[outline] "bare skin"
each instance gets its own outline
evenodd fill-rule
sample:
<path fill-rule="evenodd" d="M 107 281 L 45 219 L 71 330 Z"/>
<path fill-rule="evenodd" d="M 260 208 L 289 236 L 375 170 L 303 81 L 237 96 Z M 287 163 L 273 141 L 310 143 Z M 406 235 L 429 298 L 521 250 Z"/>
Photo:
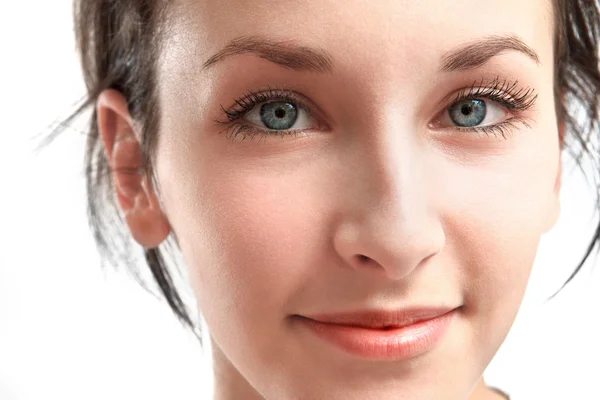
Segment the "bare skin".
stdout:
<path fill-rule="evenodd" d="M 182 0 L 174 3 L 157 68 L 157 89 L 161 114 L 154 168 L 156 187 L 147 175 L 122 172 L 140 166 L 140 127 L 129 114 L 125 97 L 112 89 L 103 93 L 98 102 L 98 122 L 113 172 L 117 198 L 133 237 L 145 248 L 156 247 L 173 233 L 184 257 L 200 311 L 209 327 L 214 354 L 216 400 L 259 399 L 489 400 L 503 397 L 486 387 L 481 375 L 509 332 L 522 300 L 541 236 L 555 225 L 560 211 L 560 124 L 554 112 L 552 11 L 548 0 L 459 1 L 348 0 L 341 6 L 339 1 L 306 0 L 301 2 Z M 375 362 L 345 355 L 289 322 L 291 316 L 369 308 L 401 308 L 417 305 L 457 307 L 456 317 L 440 342 L 421 357 L 393 362 Z M 289 95 L 252 104 L 248 92 L 268 94 L 271 87 Z M 280 110 L 266 119 L 263 106 L 276 102 L 297 114 Z M 284 125 L 292 114 L 290 127 L 266 126 L 269 121 Z M 239 104 L 251 105 L 243 113 Z"/>
<path fill-rule="evenodd" d="M 213 369 L 215 381 L 221 383 L 215 386 L 214 400 L 228 400 L 242 398 L 249 400 L 264 400 L 264 398 L 243 379 L 235 368 L 234 369 L 228 360 L 223 359 L 222 355 L 219 351 L 215 351 L 213 346 L 213 361 L 214 359 Z M 509 399 L 486 385 L 483 377 L 481 377 L 470 394 L 467 400 L 505 400 Z"/>

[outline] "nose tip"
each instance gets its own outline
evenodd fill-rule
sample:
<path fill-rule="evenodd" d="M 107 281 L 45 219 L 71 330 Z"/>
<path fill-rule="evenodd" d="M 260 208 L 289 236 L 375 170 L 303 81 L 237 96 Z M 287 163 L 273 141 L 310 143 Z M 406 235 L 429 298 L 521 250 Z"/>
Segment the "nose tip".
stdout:
<path fill-rule="evenodd" d="M 413 133 L 414 126 L 392 110 L 370 128 L 373 134 L 360 142 L 361 146 L 352 147 L 351 159 L 353 167 L 352 174 L 343 175 L 345 184 L 339 186 L 341 200 L 336 215 L 334 237 L 336 250 L 351 268 L 370 275 L 385 274 L 388 279 L 399 280 L 408 276 L 422 263 L 441 251 L 445 244 L 445 236 L 443 219 L 448 217 L 447 208 L 442 206 L 441 191 L 447 182 L 441 181 L 437 163 L 431 161 L 432 154 L 426 150 Z"/>
<path fill-rule="evenodd" d="M 381 263 L 370 257 L 360 254 L 355 256 L 354 267 L 357 270 L 371 270 L 375 273 L 383 273 L 388 279 L 397 281 L 405 278 L 413 271 L 417 269 L 427 260 L 431 258 L 435 254 L 431 254 L 416 262 L 412 266 L 409 264 L 401 265 L 390 263 Z"/>
<path fill-rule="evenodd" d="M 339 254 L 346 260 L 347 264 L 356 270 L 362 272 L 386 275 L 388 279 L 400 280 L 405 278 L 426 261 L 441 251 L 445 243 L 445 236 L 441 225 L 432 215 L 425 213 L 417 214 L 413 213 L 411 218 L 398 219 L 382 218 L 375 218 L 359 223 L 348 224 L 345 228 L 340 229 L 336 238 L 336 247 Z M 378 215 L 383 217 L 383 211 Z"/>

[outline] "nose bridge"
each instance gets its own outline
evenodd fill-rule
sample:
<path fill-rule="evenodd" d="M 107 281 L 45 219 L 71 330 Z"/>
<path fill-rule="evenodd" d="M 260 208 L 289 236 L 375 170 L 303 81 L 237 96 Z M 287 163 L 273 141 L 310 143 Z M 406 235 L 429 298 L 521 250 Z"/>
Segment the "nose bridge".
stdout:
<path fill-rule="evenodd" d="M 372 139 L 363 141 L 357 145 L 353 154 L 357 161 L 353 177 L 347 186 L 349 201 L 336 231 L 335 242 L 338 253 L 343 257 L 348 265 L 360 270 L 368 270 L 384 273 L 392 279 L 401 279 L 406 276 L 426 259 L 440 251 L 444 244 L 445 238 L 441 223 L 433 206 L 427 162 L 416 133 L 408 128 L 401 129 L 392 127 L 389 123 L 379 125 L 378 132 L 373 132 Z"/>

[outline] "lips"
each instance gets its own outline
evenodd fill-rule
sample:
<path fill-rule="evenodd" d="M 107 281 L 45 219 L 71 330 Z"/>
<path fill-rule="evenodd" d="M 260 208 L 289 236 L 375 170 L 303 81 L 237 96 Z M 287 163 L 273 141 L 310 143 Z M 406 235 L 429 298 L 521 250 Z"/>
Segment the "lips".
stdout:
<path fill-rule="evenodd" d="M 322 323 L 366 328 L 371 329 L 396 329 L 412 325 L 422 321 L 430 320 L 451 312 L 455 308 L 447 307 L 415 307 L 411 308 L 394 310 L 362 310 L 330 314 L 304 315 L 303 317 Z"/>
<path fill-rule="evenodd" d="M 379 361 L 392 361 L 397 362 L 410 360 L 430 353 L 440 344 L 456 319 L 458 308 L 442 307 L 415 307 L 399 310 L 364 310 L 331 314 L 319 314 L 304 316 L 296 315 L 292 320 L 301 332 L 308 332 L 313 335 L 307 336 L 310 349 L 316 344 L 310 338 L 315 337 L 337 351 L 342 350 L 345 354 L 364 359 Z"/>

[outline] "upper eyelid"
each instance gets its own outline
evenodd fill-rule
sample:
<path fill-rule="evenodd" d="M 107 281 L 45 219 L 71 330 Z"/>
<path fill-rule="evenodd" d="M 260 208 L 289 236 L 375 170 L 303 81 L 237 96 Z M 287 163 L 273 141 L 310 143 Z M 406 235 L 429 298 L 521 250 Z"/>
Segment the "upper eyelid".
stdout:
<path fill-rule="evenodd" d="M 292 97 L 294 101 L 308 113 L 312 118 L 316 119 L 319 126 L 325 125 L 330 126 L 330 120 L 324 112 L 313 102 L 303 95 L 291 89 L 267 86 L 267 88 L 260 90 L 247 92 L 245 95 L 235 100 L 235 104 L 242 102 L 253 101 L 251 98 L 257 95 L 266 96 L 266 99 L 253 105 L 252 109 L 247 111 L 236 109 L 234 104 L 230 109 L 221 108 L 225 111 L 242 113 L 237 118 L 227 121 L 215 121 L 222 123 L 230 123 L 238 119 L 242 118 L 257 106 L 264 103 L 276 101 L 283 97 Z M 499 76 L 486 82 L 483 78 L 478 81 L 474 81 L 470 86 L 466 86 L 451 92 L 438 101 L 434 108 L 439 112 L 443 112 L 448 107 L 461 99 L 469 98 L 478 96 L 483 98 L 488 97 L 492 93 L 496 93 L 497 96 L 502 96 L 511 97 L 511 94 L 499 89 L 504 89 L 511 88 L 519 93 L 530 93 L 532 97 L 530 102 L 533 103 L 537 97 L 534 90 L 529 88 L 519 89 L 521 88 L 514 89 L 519 81 L 514 81 L 514 83 L 507 84 L 508 80 L 505 80 L 500 83 Z M 492 98 L 491 101 L 497 101 Z M 500 105 L 506 107 L 506 105 L 502 104 Z"/>
<path fill-rule="evenodd" d="M 475 81 L 470 85 L 454 91 L 445 96 L 436 104 L 435 108 L 437 109 L 449 106 L 461 98 L 466 98 L 485 97 L 490 98 L 490 94 L 494 93 L 498 96 L 504 96 L 507 98 L 514 97 L 505 90 L 511 88 L 519 94 L 528 93 L 534 101 L 537 96 L 534 89 L 530 87 L 522 87 L 517 86 L 518 80 L 512 82 L 506 79 L 500 81 L 500 77 L 497 77 L 486 82 L 483 78 L 478 81 Z"/>
<path fill-rule="evenodd" d="M 291 89 L 275 88 L 267 88 L 267 89 L 249 93 L 248 95 L 244 97 L 246 99 L 251 96 L 251 94 L 259 95 L 263 95 L 268 94 L 267 99 L 263 102 L 271 101 L 275 101 L 280 98 L 285 97 L 292 97 L 296 101 L 300 103 L 304 106 L 308 106 L 307 103 L 311 103 L 305 96 L 296 91 Z M 261 104 L 260 102 L 256 104 Z"/>
<path fill-rule="evenodd" d="M 268 102 L 274 102 L 287 95 L 293 98 L 296 103 L 308 113 L 311 118 L 315 119 L 319 127 L 330 125 L 328 115 L 312 101 L 305 96 L 294 90 L 276 87 L 274 88 L 268 87 L 265 89 L 247 92 L 244 96 L 238 98 L 235 102 L 237 105 L 239 101 L 252 101 L 250 98 L 254 95 L 264 95 L 275 94 L 275 95 L 260 102 L 255 103 L 252 108 L 253 109 L 259 105 Z M 250 109 L 246 112 L 241 114 L 238 118 L 241 119 L 251 111 Z M 235 110 L 235 105 L 231 107 L 233 108 L 223 109 L 231 111 Z M 227 121 L 223 123 L 229 123 L 234 121 Z M 277 96 L 278 94 L 282 96 Z"/>

